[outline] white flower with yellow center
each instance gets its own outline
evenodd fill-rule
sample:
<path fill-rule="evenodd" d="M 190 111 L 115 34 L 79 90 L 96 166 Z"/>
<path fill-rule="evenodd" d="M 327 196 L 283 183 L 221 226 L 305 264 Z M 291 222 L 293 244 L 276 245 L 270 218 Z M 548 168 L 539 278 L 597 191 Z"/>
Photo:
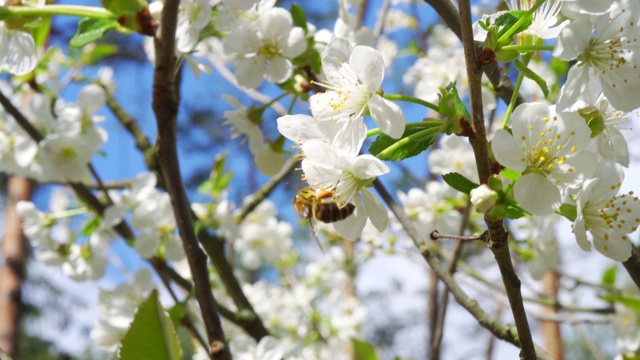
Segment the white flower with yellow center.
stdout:
<path fill-rule="evenodd" d="M 326 79 L 317 84 L 328 90 L 315 95 L 309 99 L 313 116 L 318 122 L 345 119 L 353 121 L 362 121 L 362 116 L 370 115 L 383 133 L 393 138 L 398 138 L 403 134 L 405 126 L 404 114 L 399 106 L 380 95 L 380 90 L 384 77 L 384 62 L 380 52 L 368 46 L 356 46 L 354 49 L 348 40 L 341 38 L 335 38 L 322 52 L 323 68 Z"/>
<path fill-rule="evenodd" d="M 578 243 L 583 250 L 590 251 L 592 246 L 587 237 L 587 231 L 591 233 L 593 245 L 601 254 L 618 261 L 625 261 L 631 256 L 633 247 L 627 234 L 636 231 L 640 222 L 640 199 L 631 192 L 625 194 L 617 195 L 624 177 L 621 165 L 610 161 L 604 161 L 599 164 L 593 179 L 586 180 L 577 196 L 577 216 L 573 225 L 573 229 Z"/>
<path fill-rule="evenodd" d="M 524 209 L 536 215 L 547 215 L 559 208 L 561 201 L 561 190 L 578 187 L 591 174 L 596 156 L 592 153 L 584 151 L 590 141 L 590 130 L 583 119 L 576 114 L 570 113 L 555 114 L 554 108 L 541 103 L 532 103 L 519 106 L 513 113 L 513 134 L 501 129 L 496 132 L 492 145 L 493 153 L 500 164 L 523 174 L 514 185 L 514 197 Z"/>
<path fill-rule="evenodd" d="M 566 82 L 562 88 L 557 103 L 559 111 L 576 111 L 575 105 L 579 98 L 585 91 L 591 78 L 596 77 L 600 79 L 603 92 L 616 109 L 626 111 L 634 110 L 640 106 L 640 98 L 628 95 L 640 93 L 640 53 L 640 28 L 638 23 L 640 19 L 640 3 L 635 0 L 623 0 L 614 4 L 611 11 L 595 18 L 595 24 L 588 18 L 574 20 L 560 32 L 553 55 L 562 60 L 568 61 L 577 60 L 576 64 L 569 70 Z"/>

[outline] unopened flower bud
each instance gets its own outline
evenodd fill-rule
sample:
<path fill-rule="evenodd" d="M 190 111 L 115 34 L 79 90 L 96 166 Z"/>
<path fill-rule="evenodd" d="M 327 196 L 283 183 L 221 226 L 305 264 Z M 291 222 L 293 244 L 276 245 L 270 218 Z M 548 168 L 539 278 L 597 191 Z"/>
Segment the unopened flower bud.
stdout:
<path fill-rule="evenodd" d="M 478 212 L 486 213 L 495 205 L 498 198 L 498 194 L 485 184 L 483 184 L 478 187 L 470 191 L 471 202 L 475 207 Z"/>

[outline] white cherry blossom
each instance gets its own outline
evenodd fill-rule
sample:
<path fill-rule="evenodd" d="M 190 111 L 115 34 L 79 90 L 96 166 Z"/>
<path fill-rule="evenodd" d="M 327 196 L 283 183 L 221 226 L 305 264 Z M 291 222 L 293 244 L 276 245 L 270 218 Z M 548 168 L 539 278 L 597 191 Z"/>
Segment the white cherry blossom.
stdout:
<path fill-rule="evenodd" d="M 34 70 L 37 62 L 35 42 L 31 34 L 25 31 L 9 30 L 3 22 L 0 22 L 0 68 L 3 68 L 16 75 L 24 75 Z"/>
<path fill-rule="evenodd" d="M 576 110 L 575 105 L 580 95 L 584 93 L 590 79 L 597 77 L 601 82 L 602 91 L 617 110 L 630 111 L 640 106 L 640 100 L 634 96 L 628 96 L 640 92 L 640 56 L 638 52 L 640 48 L 640 3 L 634 0 L 621 0 L 608 12 L 595 18 L 595 24 L 588 18 L 581 18 L 573 21 L 560 32 L 553 55 L 564 61 L 578 60 L 576 64 L 569 70 L 566 83 L 562 87 L 557 103 L 558 111 L 571 110 Z"/>
<path fill-rule="evenodd" d="M 609 161 L 603 161 L 598 166 L 593 178 L 586 181 L 577 196 L 577 217 L 573 225 L 573 229 L 578 243 L 583 250 L 590 251 L 592 246 L 587 237 L 587 231 L 592 234 L 592 243 L 599 252 L 608 257 L 617 261 L 625 261 L 631 256 L 633 246 L 628 234 L 636 231 L 640 222 L 640 200 L 631 192 L 626 194 L 618 195 L 621 184 L 624 179 L 624 175 L 621 165 Z"/>
<path fill-rule="evenodd" d="M 316 121 L 313 117 L 306 115 L 286 115 L 277 119 L 278 131 L 287 138 L 295 142 L 297 147 L 307 142 L 314 141 L 320 141 L 342 150 L 354 156 L 358 154 L 366 137 L 366 127 L 363 121 L 352 121 L 347 118 L 342 118 L 335 121 Z"/>
<path fill-rule="evenodd" d="M 337 200 L 347 203 L 352 203 L 356 206 L 353 215 L 342 221 L 334 223 L 334 227 L 343 235 L 348 238 L 357 238 L 361 233 L 368 217 L 380 233 L 386 229 L 388 222 L 387 212 L 381 201 L 366 188 L 377 176 L 387 173 L 389 169 L 382 161 L 371 155 L 361 155 L 355 156 L 318 141 L 313 141 L 301 145 L 304 156 L 302 163 L 302 168 L 305 174 L 305 178 L 310 185 L 316 188 L 333 189 L 334 195 Z"/>
<path fill-rule="evenodd" d="M 336 37 L 325 49 L 322 54 L 323 64 L 323 69 L 326 79 L 317 85 L 327 88 L 325 92 L 314 95 L 310 98 L 311 111 L 318 122 L 327 121 L 336 121 L 343 118 L 347 118 L 353 121 L 361 121 L 362 115 L 370 115 L 383 133 L 393 138 L 398 138 L 403 134 L 405 125 L 404 114 L 399 106 L 381 96 L 379 92 L 384 78 L 384 62 L 380 53 L 370 47 L 357 45 L 354 49 L 348 40 Z"/>
<path fill-rule="evenodd" d="M 583 119 L 576 114 L 570 113 L 556 114 L 553 108 L 541 103 L 531 103 L 518 106 L 513 114 L 513 134 L 501 129 L 496 132 L 492 144 L 493 153 L 500 164 L 523 174 L 514 185 L 514 197 L 524 209 L 536 215 L 548 215 L 560 207 L 561 197 L 561 190 L 578 187 L 591 174 L 595 158 L 594 154 L 583 150 L 587 147 L 590 137 L 590 130 Z"/>
<path fill-rule="evenodd" d="M 281 83 L 285 81 L 292 75 L 293 66 L 290 60 L 303 53 L 306 49 L 307 44 L 303 29 L 299 27 L 293 27 L 293 21 L 289 12 L 281 8 L 273 8 L 258 18 L 255 23 L 255 28 L 236 28 L 230 32 L 224 43 L 225 51 L 235 54 L 237 59 L 235 71 L 236 78 L 239 84 L 248 88 L 255 88 L 260 86 L 265 78 L 270 82 Z"/>

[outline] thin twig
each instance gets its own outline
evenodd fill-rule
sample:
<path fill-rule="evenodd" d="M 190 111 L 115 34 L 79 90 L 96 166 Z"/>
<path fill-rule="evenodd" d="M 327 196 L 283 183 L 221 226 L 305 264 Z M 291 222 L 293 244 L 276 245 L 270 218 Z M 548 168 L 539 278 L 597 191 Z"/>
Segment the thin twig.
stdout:
<path fill-rule="evenodd" d="M 430 234 L 431 240 L 448 239 L 456 240 L 461 241 L 474 241 L 478 240 L 483 241 L 487 241 L 489 233 L 487 229 L 484 233 L 480 235 L 466 236 L 447 234 L 440 234 L 437 230 L 433 230 Z"/>
<path fill-rule="evenodd" d="M 166 0 L 162 11 L 161 24 L 158 35 L 154 40 L 156 59 L 154 74 L 153 95 L 152 107 L 156 116 L 157 126 L 156 153 L 158 161 L 171 201 L 179 232 L 194 281 L 196 298 L 201 310 L 207 334 L 210 353 L 213 359 L 230 360 L 231 354 L 225 338 L 214 297 L 210 285 L 207 263 L 207 257 L 200 247 L 195 233 L 192 221 L 190 204 L 187 198 L 181 176 L 177 147 L 177 120 L 179 96 L 177 82 L 173 79 L 177 66 L 177 59 L 175 53 L 175 38 L 179 0 Z"/>
<path fill-rule="evenodd" d="M 482 101 L 481 84 L 482 70 L 478 66 L 476 51 L 473 38 L 472 21 L 470 0 L 459 0 L 458 4 L 461 28 L 460 32 L 464 50 L 470 98 L 473 129 L 474 133 L 469 139 L 474 152 L 480 182 L 486 184 L 491 174 L 488 146 L 484 121 L 484 111 Z M 509 301 L 521 344 L 520 357 L 525 360 L 536 359 L 536 352 L 521 293 L 521 283 L 513 267 L 507 240 L 508 236 L 501 221 L 493 221 L 487 215 L 485 219 L 490 235 L 489 245 L 498 265 Z"/>
<path fill-rule="evenodd" d="M 459 287 L 454 279 L 442 265 L 435 254 L 437 251 L 434 245 L 421 235 L 415 227 L 404 210 L 395 200 L 386 189 L 379 179 L 375 179 L 373 183 L 374 187 L 400 223 L 405 231 L 420 251 L 422 256 L 445 284 L 458 303 L 472 315 L 478 322 L 482 326 L 489 330 L 497 337 L 515 345 L 520 347 L 520 340 L 515 329 L 509 326 L 504 326 L 491 318 L 491 316 L 482 310 L 476 301 L 472 299 Z M 536 347 L 536 355 L 538 359 L 552 360 L 544 350 Z"/>

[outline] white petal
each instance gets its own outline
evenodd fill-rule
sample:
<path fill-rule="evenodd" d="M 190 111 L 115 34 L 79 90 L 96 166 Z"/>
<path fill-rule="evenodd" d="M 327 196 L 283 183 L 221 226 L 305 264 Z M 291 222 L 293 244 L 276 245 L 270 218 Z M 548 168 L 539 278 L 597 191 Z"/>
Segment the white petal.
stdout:
<path fill-rule="evenodd" d="M 560 33 L 555 48 L 553 52 L 553 56 L 565 61 L 569 61 L 577 58 L 587 47 L 591 39 L 592 29 L 592 25 L 590 19 L 578 19 L 570 22 Z"/>
<path fill-rule="evenodd" d="M 159 237 L 155 234 L 142 234 L 135 239 L 134 243 L 134 247 L 139 253 L 143 258 L 149 258 L 153 256 L 158 249 L 159 245 L 160 245 L 160 241 Z"/>
<path fill-rule="evenodd" d="M 607 158 L 617 162 L 625 167 L 629 167 L 630 159 L 627 141 L 619 130 L 613 126 L 608 126 L 605 131 L 597 137 L 598 143 L 598 149 L 601 154 Z"/>
<path fill-rule="evenodd" d="M 33 37 L 28 33 L 20 31 L 13 31 L 9 37 L 8 52 L 5 60 L 5 64 L 10 73 L 17 75 L 24 75 L 32 71 L 36 67 L 37 63 L 35 44 Z"/>
<path fill-rule="evenodd" d="M 377 94 L 374 93 L 368 104 L 370 113 L 372 117 L 383 133 L 395 139 L 400 138 L 404 132 L 405 126 L 405 122 L 404 115 L 400 107 L 392 101 L 388 100 Z"/>
<path fill-rule="evenodd" d="M 380 199 L 372 194 L 368 189 L 361 189 L 360 193 L 361 193 L 364 201 L 368 216 L 372 223 L 376 228 L 380 232 L 384 232 L 387 228 L 389 219 L 388 217 L 388 213 L 384 205 Z"/>
<path fill-rule="evenodd" d="M 367 211 L 359 196 L 355 196 L 354 201 L 355 209 L 353 214 L 344 220 L 337 222 L 333 224 L 335 229 L 343 236 L 348 239 L 354 240 L 360 237 L 361 235 L 367 220 Z"/>
<path fill-rule="evenodd" d="M 329 78 L 335 77 L 339 79 L 342 75 L 336 70 L 341 67 L 343 63 L 348 63 L 351 53 L 353 48 L 348 40 L 343 38 L 334 38 L 325 48 L 322 53 L 323 71 L 326 77 Z"/>
<path fill-rule="evenodd" d="M 569 70 L 565 84 L 562 87 L 558 96 L 556 107 L 556 111 L 560 112 L 565 111 L 576 111 L 580 108 L 582 95 L 586 93 L 588 88 L 591 88 L 590 81 L 598 81 L 597 78 L 593 73 L 592 68 L 585 66 L 579 66 L 573 65 Z M 597 82 L 594 84 L 598 86 Z"/>
<path fill-rule="evenodd" d="M 514 192 L 515 198 L 523 209 L 535 215 L 547 215 L 553 213 L 561 204 L 561 195 L 558 188 L 544 176 L 533 173 L 523 175 L 517 180 L 514 186 Z"/>
<path fill-rule="evenodd" d="M 283 152 L 278 152 L 273 150 L 269 144 L 266 144 L 261 150 L 254 155 L 254 162 L 260 171 L 264 174 L 268 176 L 272 176 L 279 172 L 282 168 L 286 160 Z"/>
<path fill-rule="evenodd" d="M 354 156 L 358 155 L 363 143 L 366 138 L 367 129 L 362 119 L 355 119 L 345 118 L 334 121 L 318 121 L 317 125 L 333 147 L 341 150 L 350 155 Z"/>
<path fill-rule="evenodd" d="M 224 48 L 225 52 L 231 54 L 235 53 L 244 54 L 251 54 L 256 52 L 260 47 L 261 43 L 257 33 L 253 30 L 242 28 L 237 28 L 232 30 L 224 41 Z"/>
<path fill-rule="evenodd" d="M 305 37 L 304 30 L 299 27 L 295 27 L 290 31 L 287 41 L 287 45 L 282 51 L 283 55 L 289 58 L 294 58 L 300 55 L 306 50 L 307 46 L 307 41 Z"/>
<path fill-rule="evenodd" d="M 106 101 L 106 97 L 104 89 L 100 86 L 96 84 L 89 84 L 81 89 L 78 95 L 78 105 L 88 114 L 92 114 L 96 112 L 105 105 Z"/>
<path fill-rule="evenodd" d="M 593 242 L 594 246 L 599 252 L 608 257 L 614 260 L 618 261 L 623 262 L 629 259 L 632 254 L 632 243 L 628 240 L 623 240 L 613 237 L 608 241 L 601 238 L 597 236 L 593 236 Z"/>
<path fill-rule="evenodd" d="M 367 179 L 379 176 L 389 172 L 389 167 L 380 160 L 374 156 L 367 154 L 358 156 L 353 159 L 349 170 L 357 177 L 361 179 Z"/>
<path fill-rule="evenodd" d="M 369 92 L 374 93 L 380 89 L 384 78 L 384 62 L 381 55 L 377 50 L 367 46 L 356 46 L 353 51 L 349 59 L 349 64 L 358 78 L 366 87 Z"/>
<path fill-rule="evenodd" d="M 277 119 L 277 128 L 280 133 L 288 139 L 297 143 L 301 142 L 317 140 L 325 140 L 326 136 L 321 132 L 315 120 L 311 116 L 303 115 L 286 115 Z"/>
<path fill-rule="evenodd" d="M 273 59 L 270 61 L 266 70 L 266 77 L 268 81 L 275 83 L 281 83 L 287 80 L 291 76 L 293 69 L 291 62 L 285 58 L 279 57 Z"/>
<path fill-rule="evenodd" d="M 573 225 L 574 234 L 575 234 L 577 242 L 581 249 L 585 251 L 591 251 L 591 244 L 588 240 L 586 232 L 584 220 L 580 214 Z"/>
<path fill-rule="evenodd" d="M 236 66 L 235 75 L 237 80 L 240 85 L 249 88 L 257 88 L 262 84 L 265 72 L 265 65 L 262 57 L 257 56 L 240 60 Z"/>
<path fill-rule="evenodd" d="M 557 171 L 552 172 L 552 177 L 562 181 L 560 182 L 563 186 L 574 187 L 578 187 L 587 179 L 592 175 L 597 165 L 597 155 L 589 151 L 585 151 L 573 156 L 567 158 L 565 164 L 557 166 Z"/>
<path fill-rule="evenodd" d="M 525 156 L 522 150 L 522 143 L 514 139 L 514 137 L 505 130 L 500 129 L 495 132 L 491 146 L 494 155 L 496 159 L 501 165 L 519 172 L 521 172 L 525 170 L 527 166 Z"/>

